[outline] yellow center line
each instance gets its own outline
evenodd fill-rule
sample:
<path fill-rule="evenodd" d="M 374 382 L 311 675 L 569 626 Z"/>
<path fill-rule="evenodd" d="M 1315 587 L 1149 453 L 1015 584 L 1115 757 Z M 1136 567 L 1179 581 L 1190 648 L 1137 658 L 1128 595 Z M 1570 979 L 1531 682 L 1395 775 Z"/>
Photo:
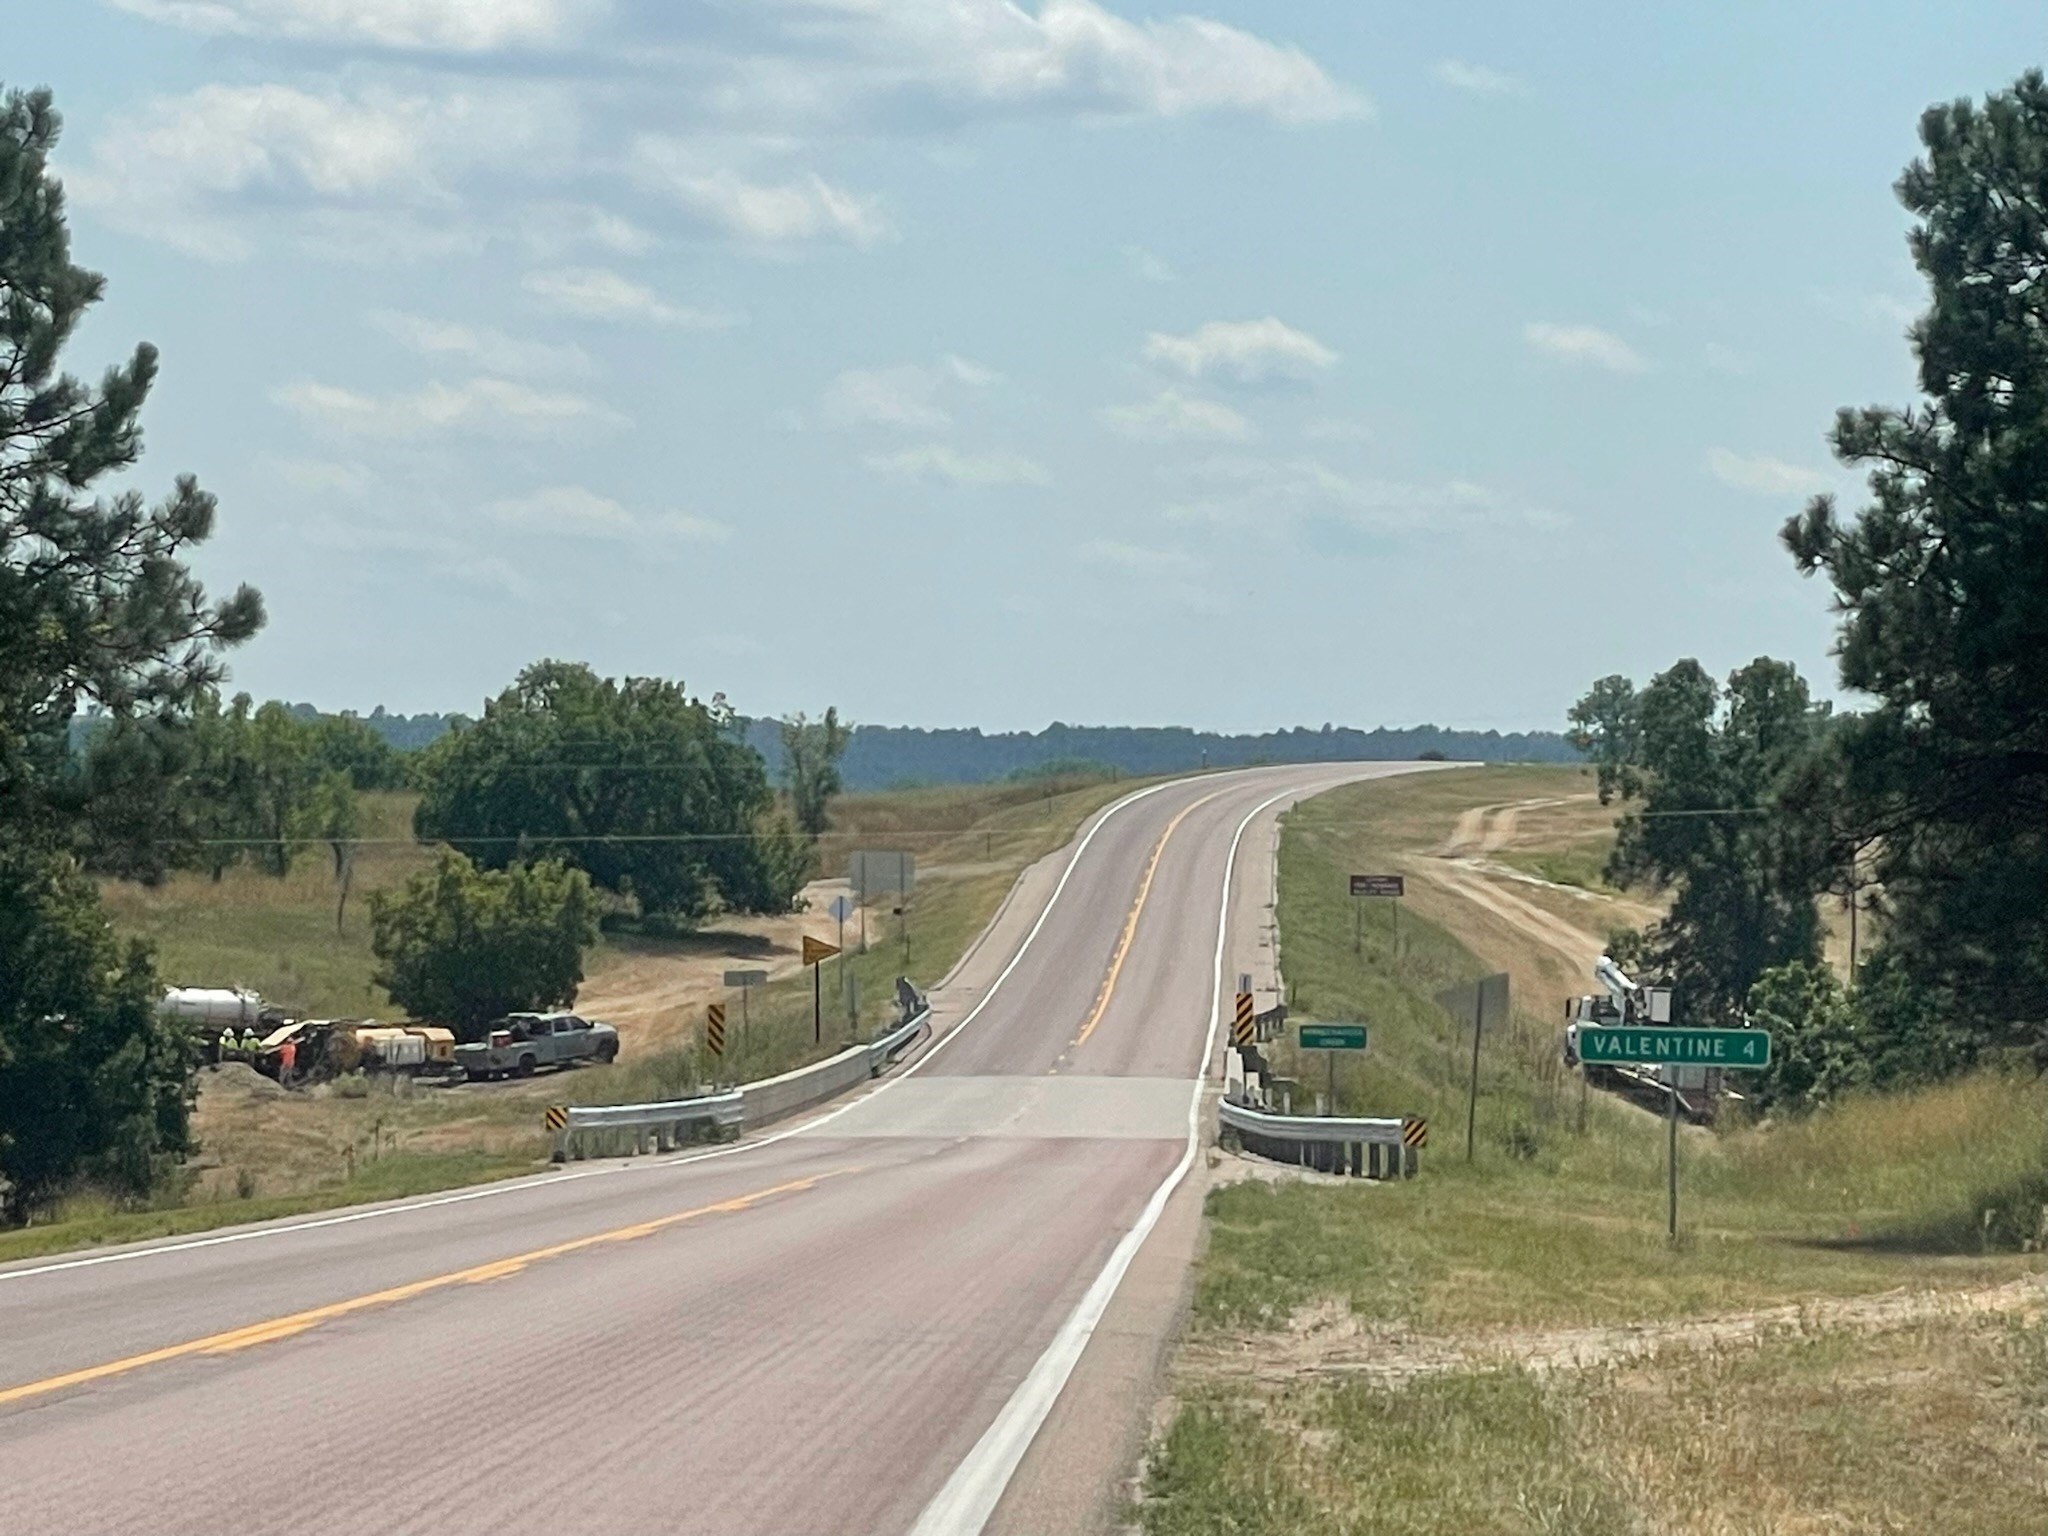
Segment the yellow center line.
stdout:
<path fill-rule="evenodd" d="M 1134 936 L 1136 926 L 1148 895 L 1158 865 L 1168 840 L 1185 817 L 1223 792 L 1218 791 L 1186 806 L 1170 820 L 1152 850 L 1135 899 L 1128 915 L 1110 964 L 1091 1011 L 1075 1038 L 1070 1043 L 1070 1048 L 1083 1044 L 1097 1026 L 1107 1007 Z"/>
<path fill-rule="evenodd" d="M 848 1167 L 785 1182 L 744 1195 L 413 1282 L 0 1390 L 0 1406 L 189 1356 L 223 1354 L 290 1337 L 324 1323 L 371 1308 L 396 1304 L 445 1287 L 486 1282 L 517 1274 L 531 1264 L 601 1245 L 633 1240 L 700 1217 L 740 1211 L 775 1196 L 807 1190 L 824 1179 L 857 1170 Z"/>

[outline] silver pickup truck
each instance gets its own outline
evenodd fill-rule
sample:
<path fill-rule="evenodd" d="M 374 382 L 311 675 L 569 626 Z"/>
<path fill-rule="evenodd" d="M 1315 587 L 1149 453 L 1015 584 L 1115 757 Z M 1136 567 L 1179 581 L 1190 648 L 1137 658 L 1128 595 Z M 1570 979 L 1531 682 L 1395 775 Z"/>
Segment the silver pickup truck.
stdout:
<path fill-rule="evenodd" d="M 614 1027 L 564 1012 L 511 1014 L 492 1025 L 484 1041 L 458 1045 L 454 1052 L 455 1061 L 471 1082 L 510 1076 L 526 1077 L 543 1066 L 565 1066 L 575 1061 L 590 1060 L 607 1063 L 616 1057 L 620 1043 Z"/>

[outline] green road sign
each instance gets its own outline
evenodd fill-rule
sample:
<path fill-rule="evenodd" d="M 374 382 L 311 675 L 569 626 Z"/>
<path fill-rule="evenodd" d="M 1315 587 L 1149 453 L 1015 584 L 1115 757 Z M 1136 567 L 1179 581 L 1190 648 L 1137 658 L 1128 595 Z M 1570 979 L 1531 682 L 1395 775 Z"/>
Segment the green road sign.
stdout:
<path fill-rule="evenodd" d="M 1302 1024 L 1299 1033 L 1300 1047 L 1305 1050 L 1349 1050 L 1362 1051 L 1367 1048 L 1367 1027 L 1363 1024 Z"/>
<path fill-rule="evenodd" d="M 1757 1029 L 1674 1028 L 1652 1026 L 1594 1027 L 1581 1025 L 1578 1034 L 1578 1053 L 1583 1062 L 1688 1065 L 1742 1069 L 1762 1069 L 1771 1059 L 1769 1032 Z"/>

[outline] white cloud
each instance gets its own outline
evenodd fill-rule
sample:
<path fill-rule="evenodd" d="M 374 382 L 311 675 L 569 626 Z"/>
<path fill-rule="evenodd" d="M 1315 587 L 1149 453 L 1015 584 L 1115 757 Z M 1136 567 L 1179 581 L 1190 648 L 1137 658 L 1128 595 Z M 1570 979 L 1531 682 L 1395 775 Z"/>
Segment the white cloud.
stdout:
<path fill-rule="evenodd" d="M 962 486 L 1049 485 L 1050 474 L 1036 461 L 1021 455 L 1000 451 L 977 455 L 960 452 L 944 444 L 931 444 L 893 452 L 868 455 L 863 462 L 875 472 L 917 481 L 939 480 Z"/>
<path fill-rule="evenodd" d="M 361 44 L 387 48 L 466 52 L 549 45 L 572 37 L 588 19 L 608 8 L 604 0 L 110 0 L 115 7 L 150 20 L 208 34 Z"/>
<path fill-rule="evenodd" d="M 496 162 L 527 168 L 545 152 L 559 151 L 573 135 L 559 117 L 560 99 L 540 93 L 482 89 L 424 98 L 379 90 L 313 93 L 279 83 L 248 86 L 208 85 L 182 96 L 154 99 L 134 114 L 115 117 L 93 146 L 90 162 L 69 179 L 80 201 L 118 227 L 210 259 L 238 260 L 250 253 L 254 230 L 308 210 L 354 212 L 370 208 L 450 218 L 460 208 L 454 182 L 462 174 Z"/>
<path fill-rule="evenodd" d="M 638 541 L 668 539 L 684 542 L 721 542 L 730 537 L 731 527 L 713 518 L 677 511 L 648 514 L 635 513 L 617 501 L 579 486 L 563 485 L 542 488 L 526 496 L 493 502 L 489 510 L 499 521 L 519 527 L 576 537 Z"/>
<path fill-rule="evenodd" d="M 536 390 L 501 378 L 479 377 L 454 386 L 436 381 L 410 393 L 377 396 L 306 379 L 286 385 L 273 392 L 273 399 L 314 425 L 343 435 L 403 439 L 458 433 L 517 436 L 582 427 L 623 425 L 623 418 L 603 405 L 575 393 Z"/>
<path fill-rule="evenodd" d="M 729 313 L 672 305 L 645 286 L 605 268 L 579 268 L 528 273 L 523 282 L 524 289 L 558 311 L 586 320 L 651 324 L 701 330 L 726 328 L 738 323 L 741 317 Z"/>
<path fill-rule="evenodd" d="M 1216 601 L 1200 582 L 1207 563 L 1184 550 L 1148 546 L 1117 539 L 1099 538 L 1080 544 L 1074 552 L 1081 564 L 1134 579 L 1147 594 L 1188 606 L 1210 606 Z"/>
<path fill-rule="evenodd" d="M 1733 376 L 1748 375 L 1753 369 L 1755 360 L 1748 355 L 1717 342 L 1710 342 L 1705 345 L 1703 355 L 1706 366 L 1713 371 Z"/>
<path fill-rule="evenodd" d="M 1184 335 L 1152 332 L 1144 346 L 1144 357 L 1197 379 L 1211 376 L 1246 385 L 1289 380 L 1297 381 L 1335 365 L 1339 355 L 1315 338 L 1272 317 L 1248 321 L 1211 321 Z"/>
<path fill-rule="evenodd" d="M 1152 283 L 1166 283 L 1176 281 L 1178 274 L 1171 265 L 1155 253 L 1144 247 L 1136 245 L 1123 245 L 1119 250 L 1131 275 L 1139 280 Z"/>
<path fill-rule="evenodd" d="M 1372 441 L 1375 435 L 1373 429 L 1363 420 L 1340 417 L 1322 417 L 1310 420 L 1301 427 L 1301 435 L 1306 441 L 1328 443 L 1362 443 Z"/>
<path fill-rule="evenodd" d="M 1706 456 L 1706 467 L 1714 477 L 1734 488 L 1764 495 L 1779 496 L 1810 495 L 1827 489 L 1831 482 L 1827 476 L 1807 468 L 1764 455 L 1744 456 L 1723 447 L 1714 447 Z"/>
<path fill-rule="evenodd" d="M 1544 322 L 1532 322 L 1524 326 L 1524 339 L 1532 347 L 1564 362 L 1596 366 L 1613 372 L 1634 374 L 1646 371 L 1648 364 L 1628 344 L 1611 333 L 1589 325 L 1563 325 Z"/>
<path fill-rule="evenodd" d="M 1222 403 L 1190 395 L 1169 386 L 1148 402 L 1104 408 L 1098 415 L 1105 426 L 1120 435 L 1143 441 L 1166 441 L 1184 439 L 1243 441 L 1252 435 L 1251 423 L 1241 414 Z"/>
<path fill-rule="evenodd" d="M 298 525 L 301 537 L 316 548 L 348 555 L 407 556 L 400 568 L 424 567 L 437 576 L 496 595 L 519 599 L 531 597 L 536 589 L 520 566 L 499 552 L 478 549 L 478 541 L 423 529 L 417 522 L 395 523 L 379 517 L 327 515 L 306 520 Z M 394 561 L 378 559 L 375 577 L 380 587 L 390 584 Z"/>
<path fill-rule="evenodd" d="M 987 388 L 1000 379 L 994 371 L 951 354 L 932 365 L 908 364 L 885 368 L 846 370 L 833 379 L 824 392 L 820 407 L 825 420 L 836 426 L 882 426 L 925 432 L 948 429 L 954 418 L 940 397 L 966 389 Z"/>
<path fill-rule="evenodd" d="M 830 238 L 865 247 L 888 236 L 891 229 L 876 202 L 835 186 L 809 171 L 782 181 L 753 180 L 729 165 L 711 163 L 702 147 L 671 137 L 645 135 L 635 142 L 630 161 L 634 177 L 706 223 L 749 242 L 770 246 Z"/>
<path fill-rule="evenodd" d="M 1556 527 L 1563 521 L 1554 514 L 1522 504 L 1474 481 L 1454 480 L 1432 484 L 1393 481 L 1348 475 L 1315 458 L 1279 459 L 1233 455 L 1200 462 L 1184 471 L 1192 492 L 1167 510 L 1170 520 L 1260 532 L 1284 532 L 1314 523 L 1376 536 L 1443 535 L 1484 529 Z"/>
<path fill-rule="evenodd" d="M 518 339 L 488 326 L 476 326 L 391 310 L 372 311 L 371 322 L 407 349 L 425 357 L 458 357 L 491 374 L 582 374 L 590 371 L 591 360 L 580 348 Z"/>
<path fill-rule="evenodd" d="M 1444 59 L 1436 64 L 1432 73 L 1439 82 L 1459 90 L 1482 95 L 1520 94 L 1525 88 L 1516 77 L 1493 68 L 1453 59 Z"/>
<path fill-rule="evenodd" d="M 868 115 L 901 124 L 921 116 L 950 126 L 969 116 L 1058 113 L 1097 118 L 1177 117 L 1232 111 L 1294 124 L 1370 116 L 1368 98 L 1335 82 L 1304 52 L 1211 19 L 1191 15 L 1134 22 L 1088 0 L 757 0 L 748 10 L 766 30 L 759 45 L 712 95 L 734 109 L 754 108 L 774 116 Z"/>

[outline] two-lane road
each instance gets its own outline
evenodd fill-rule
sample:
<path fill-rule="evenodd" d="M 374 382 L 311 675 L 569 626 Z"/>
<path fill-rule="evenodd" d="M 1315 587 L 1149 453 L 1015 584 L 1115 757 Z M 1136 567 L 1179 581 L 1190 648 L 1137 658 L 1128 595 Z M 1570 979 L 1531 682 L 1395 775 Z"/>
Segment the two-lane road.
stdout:
<path fill-rule="evenodd" d="M 730 1147 L 660 1160 L 605 1164 L 386 1207 L 0 1268 L 0 1526 L 11 1532 L 468 1531 L 940 1532 L 980 1529 L 1060 1394 L 1133 1256 L 1162 1213 L 1193 1200 L 1195 1086 L 1214 1057 L 1219 992 L 1253 956 L 1277 810 L 1324 787 L 1409 766 L 1359 764 L 1258 770 L 1177 782 L 1128 797 L 1091 823 L 1058 872 L 1039 877 L 938 999 L 939 1041 L 894 1077 L 797 1125 Z M 1130 1402 L 1083 1456 L 1078 1475 L 1107 1481 L 1126 1457 L 1145 1405 Z"/>

